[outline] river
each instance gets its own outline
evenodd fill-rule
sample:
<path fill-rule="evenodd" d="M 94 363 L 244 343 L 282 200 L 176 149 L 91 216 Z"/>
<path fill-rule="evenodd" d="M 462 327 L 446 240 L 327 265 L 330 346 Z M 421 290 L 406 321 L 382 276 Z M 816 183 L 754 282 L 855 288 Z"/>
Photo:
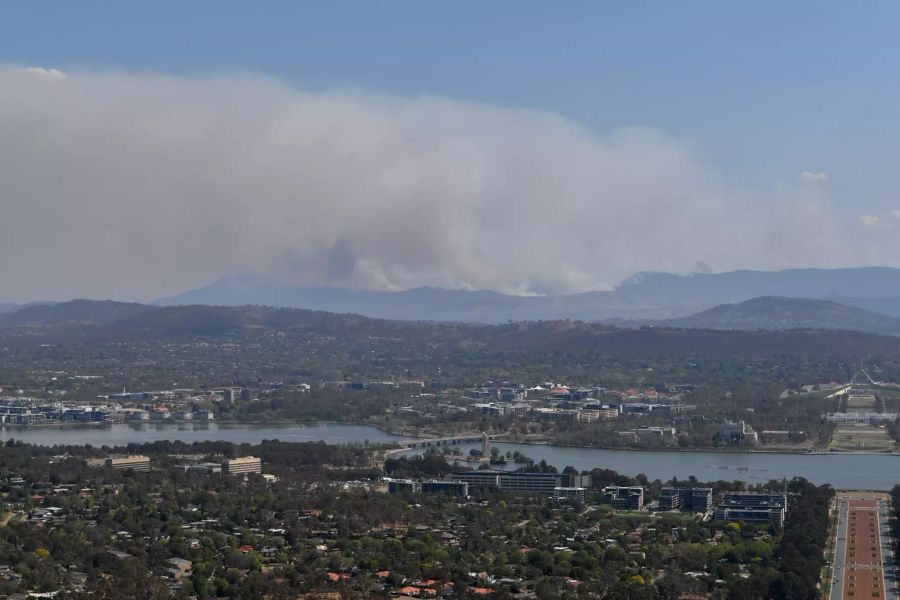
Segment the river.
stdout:
<path fill-rule="evenodd" d="M 652 452 L 558 447 L 497 442 L 496 446 L 504 453 L 518 451 L 537 461 L 544 460 L 560 469 L 570 465 L 578 469 L 608 468 L 630 477 L 642 473 L 651 479 L 687 479 L 692 474 L 702 481 L 739 480 L 755 483 L 776 479 L 801 476 L 817 484 L 828 483 L 842 489 L 888 489 L 900 481 L 900 455 L 836 454 L 813 455 L 801 454 L 687 452 Z M 370 426 L 331 423 L 311 424 L 184 423 L 174 424 L 143 423 L 102 426 L 37 427 L 32 428 L 0 427 L 0 441 L 11 439 L 44 446 L 65 445 L 121 446 L 130 443 L 144 443 L 165 440 L 178 440 L 188 443 L 197 441 L 220 440 L 236 443 L 258 443 L 264 439 L 300 442 L 321 440 L 333 444 L 401 441 L 409 438 L 390 434 Z M 449 446 L 467 453 L 470 448 L 480 448 L 480 443 Z M 420 448 L 403 454 L 421 453 Z"/>

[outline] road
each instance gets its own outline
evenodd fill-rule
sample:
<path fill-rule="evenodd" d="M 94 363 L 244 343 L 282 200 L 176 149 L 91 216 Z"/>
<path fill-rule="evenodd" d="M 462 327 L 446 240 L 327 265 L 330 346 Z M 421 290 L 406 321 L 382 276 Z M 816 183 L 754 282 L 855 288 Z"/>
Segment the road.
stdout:
<path fill-rule="evenodd" d="M 890 505 L 886 494 L 873 492 L 839 492 L 836 499 L 838 515 L 831 600 L 853 600 L 881 598 L 888 600 L 898 600 L 896 575 L 891 547 L 891 540 L 888 521 L 890 516 Z"/>
<path fill-rule="evenodd" d="M 838 519 L 835 548 L 834 562 L 832 566 L 832 579 L 831 600 L 841 600 L 844 598 L 843 591 L 843 580 L 844 566 L 846 563 L 846 543 L 848 512 L 849 512 L 848 502 L 843 499 L 843 492 L 838 492 L 836 501 L 838 514 Z"/>

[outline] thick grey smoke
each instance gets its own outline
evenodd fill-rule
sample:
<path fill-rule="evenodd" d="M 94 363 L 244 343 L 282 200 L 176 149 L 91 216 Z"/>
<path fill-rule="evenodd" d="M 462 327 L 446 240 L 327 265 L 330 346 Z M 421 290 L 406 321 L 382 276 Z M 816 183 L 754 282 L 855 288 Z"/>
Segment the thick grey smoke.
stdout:
<path fill-rule="evenodd" d="M 523 293 L 567 292 L 607 287 L 638 270 L 692 271 L 699 262 L 717 271 L 741 267 L 838 266 L 878 260 L 876 242 L 850 240 L 828 206 L 824 175 L 802 175 L 763 192 L 732 189 L 696 159 L 688 145 L 651 129 L 631 128 L 600 136 L 554 114 L 428 97 L 407 98 L 358 92 L 308 93 L 269 79 L 248 76 L 184 79 L 155 75 L 76 73 L 9 67 L 0 69 L 0 263 L 1 300 L 88 297 L 150 298 L 198 286 L 228 273 L 255 272 L 299 282 L 384 289 L 429 285 Z"/>

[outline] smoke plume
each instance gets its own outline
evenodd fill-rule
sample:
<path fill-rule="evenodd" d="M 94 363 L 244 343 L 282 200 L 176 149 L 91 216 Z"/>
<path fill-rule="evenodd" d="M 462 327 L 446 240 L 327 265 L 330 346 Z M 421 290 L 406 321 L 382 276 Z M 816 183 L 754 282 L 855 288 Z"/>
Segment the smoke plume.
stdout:
<path fill-rule="evenodd" d="M 432 97 L 400 97 L 361 91 L 310 92 L 252 75 L 180 78 L 151 74 L 72 72 L 10 66 L 0 69 L 0 278 L 4 300 L 54 299 L 78 296 L 148 299 L 202 285 L 228 273 L 253 272 L 289 281 L 374 289 L 398 289 L 426 285 L 520 293 L 558 293 L 607 288 L 638 270 L 692 271 L 698 263 L 709 269 L 845 266 L 879 259 L 881 241 L 847 235 L 829 204 L 825 176 L 788 177 L 765 190 L 735 189 L 699 160 L 690 145 L 651 128 L 628 128 L 600 134 L 555 114 Z"/>

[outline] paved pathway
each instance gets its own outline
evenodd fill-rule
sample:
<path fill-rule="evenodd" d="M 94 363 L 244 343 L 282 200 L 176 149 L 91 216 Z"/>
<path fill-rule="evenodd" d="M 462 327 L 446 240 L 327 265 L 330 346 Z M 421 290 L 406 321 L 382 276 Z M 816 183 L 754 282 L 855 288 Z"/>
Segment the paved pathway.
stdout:
<path fill-rule="evenodd" d="M 838 519 L 831 600 L 898 600 L 888 524 L 890 509 L 886 494 L 870 492 L 839 492 L 837 497 Z"/>

